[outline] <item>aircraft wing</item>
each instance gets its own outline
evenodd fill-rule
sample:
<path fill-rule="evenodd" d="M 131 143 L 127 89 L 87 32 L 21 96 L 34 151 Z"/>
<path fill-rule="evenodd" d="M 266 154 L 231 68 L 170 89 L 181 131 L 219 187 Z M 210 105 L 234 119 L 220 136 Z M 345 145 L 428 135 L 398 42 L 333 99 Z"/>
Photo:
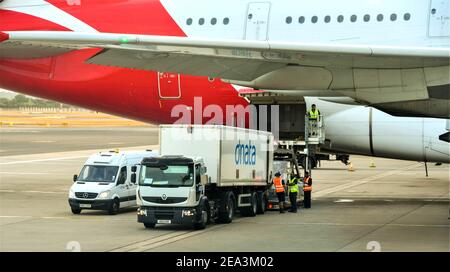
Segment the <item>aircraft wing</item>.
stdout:
<path fill-rule="evenodd" d="M 21 31 L 19 32 L 0 32 L 0 58 L 20 58 L 43 57 L 84 48 L 102 48 L 103 50 L 85 62 L 93 64 L 187 74 L 240 81 L 250 81 L 269 73 L 289 66 L 331 68 L 382 68 L 386 69 L 449 66 L 450 58 L 450 48 L 376 46 L 364 45 L 326 44 L 287 42 L 232 40 L 220 40 L 178 37 L 101 33 L 92 33 L 45 31 Z"/>

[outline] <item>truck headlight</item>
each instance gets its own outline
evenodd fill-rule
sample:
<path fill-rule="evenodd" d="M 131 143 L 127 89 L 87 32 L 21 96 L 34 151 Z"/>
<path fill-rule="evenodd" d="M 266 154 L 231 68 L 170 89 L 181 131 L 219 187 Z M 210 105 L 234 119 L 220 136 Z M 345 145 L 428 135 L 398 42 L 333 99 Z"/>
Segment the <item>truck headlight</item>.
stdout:
<path fill-rule="evenodd" d="M 69 198 L 75 198 L 75 192 L 71 189 L 70 188 L 69 194 Z"/>
<path fill-rule="evenodd" d="M 100 193 L 98 197 L 100 199 L 104 199 L 108 198 L 110 191 L 106 191 L 101 193 Z"/>
<path fill-rule="evenodd" d="M 138 215 L 143 216 L 147 216 L 147 211 L 144 209 L 140 209 L 139 207 L 138 211 Z"/>
<path fill-rule="evenodd" d="M 195 214 L 195 210 L 193 209 L 189 209 L 187 210 L 183 210 L 182 214 L 184 218 L 185 215 L 187 217 L 196 215 Z"/>

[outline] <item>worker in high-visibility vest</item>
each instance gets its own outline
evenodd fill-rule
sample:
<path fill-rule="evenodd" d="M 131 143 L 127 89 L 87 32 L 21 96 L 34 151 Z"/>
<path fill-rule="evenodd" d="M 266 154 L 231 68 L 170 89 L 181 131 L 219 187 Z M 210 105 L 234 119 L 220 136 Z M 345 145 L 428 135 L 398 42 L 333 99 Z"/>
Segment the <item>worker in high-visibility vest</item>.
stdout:
<path fill-rule="evenodd" d="M 315 104 L 312 104 L 311 109 L 308 113 L 309 121 L 309 136 L 314 136 L 318 135 L 318 124 L 320 116 L 320 111 L 317 109 Z"/>
<path fill-rule="evenodd" d="M 275 176 L 272 181 L 275 187 L 275 191 L 279 202 L 279 205 L 280 213 L 285 213 L 284 209 L 285 195 L 285 182 L 281 177 L 281 173 L 279 172 L 278 171 L 275 175 Z"/>
<path fill-rule="evenodd" d="M 312 120 L 318 120 L 320 115 L 320 111 L 317 109 L 315 104 L 312 104 L 311 109 L 308 113 L 309 119 Z"/>
<path fill-rule="evenodd" d="M 311 201 L 312 183 L 312 179 L 307 171 L 306 173 L 305 171 L 305 176 L 303 182 L 304 200 L 304 208 L 311 208 Z"/>
<path fill-rule="evenodd" d="M 292 179 L 290 179 L 288 184 L 289 192 L 289 197 L 291 205 L 289 212 L 296 213 L 297 213 L 297 196 L 299 191 L 298 187 L 299 175 L 295 175 Z"/>

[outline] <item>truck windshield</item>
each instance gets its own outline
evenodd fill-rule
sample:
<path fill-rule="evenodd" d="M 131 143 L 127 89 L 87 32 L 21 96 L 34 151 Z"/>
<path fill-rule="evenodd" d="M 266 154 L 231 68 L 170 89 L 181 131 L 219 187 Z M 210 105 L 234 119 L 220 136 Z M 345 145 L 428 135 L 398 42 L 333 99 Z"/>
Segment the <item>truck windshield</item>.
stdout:
<path fill-rule="evenodd" d="M 183 166 L 171 165 L 173 166 L 159 167 L 154 167 L 146 166 L 141 169 L 141 174 L 139 182 L 139 185 L 143 186 L 162 187 L 189 187 L 193 186 L 194 181 L 193 170 L 193 166 L 181 165 Z"/>
<path fill-rule="evenodd" d="M 117 175 L 119 166 L 101 166 L 85 165 L 82 170 L 78 178 L 78 181 L 89 182 L 106 182 L 111 183 L 115 182 Z"/>

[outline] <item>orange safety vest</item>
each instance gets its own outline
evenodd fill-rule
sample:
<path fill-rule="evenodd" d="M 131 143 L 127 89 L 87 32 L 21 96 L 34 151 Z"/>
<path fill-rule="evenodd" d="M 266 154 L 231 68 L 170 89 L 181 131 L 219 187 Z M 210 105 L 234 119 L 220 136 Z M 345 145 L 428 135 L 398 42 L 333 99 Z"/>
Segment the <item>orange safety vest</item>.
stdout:
<path fill-rule="evenodd" d="M 284 187 L 282 183 L 282 178 L 280 177 L 275 177 L 273 180 L 274 186 L 275 184 L 275 189 L 276 193 L 284 192 L 285 191 Z"/>
<path fill-rule="evenodd" d="M 303 191 L 305 192 L 312 191 L 312 186 L 309 185 L 309 182 L 311 178 L 310 177 L 306 177 L 305 179 L 304 177 L 304 184 Z"/>

